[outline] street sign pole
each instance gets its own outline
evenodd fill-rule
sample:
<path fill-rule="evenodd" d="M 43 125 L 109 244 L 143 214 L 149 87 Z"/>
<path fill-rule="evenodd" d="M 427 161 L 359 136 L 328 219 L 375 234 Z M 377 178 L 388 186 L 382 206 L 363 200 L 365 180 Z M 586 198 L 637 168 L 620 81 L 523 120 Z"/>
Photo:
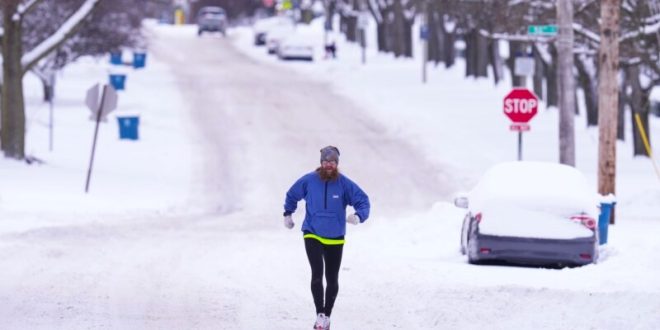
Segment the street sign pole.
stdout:
<path fill-rule="evenodd" d="M 51 71 L 49 78 L 47 89 L 48 89 L 49 113 L 49 151 L 53 151 L 53 140 L 54 118 L 54 99 L 55 85 L 54 87 L 55 81 L 55 73 Z"/>
<path fill-rule="evenodd" d="M 88 193 L 91 176 L 93 165 L 94 160 L 96 143 L 98 134 L 99 126 L 101 118 L 103 112 L 104 102 L 107 94 L 108 84 L 104 85 L 100 103 L 99 103 L 97 112 L 95 128 L 94 134 L 91 154 L 86 183 L 85 189 L 85 193 Z"/>
<path fill-rule="evenodd" d="M 48 85 L 49 93 L 49 151 L 53 151 L 53 128 L 54 124 L 53 103 L 53 96 L 54 86 L 50 85 L 49 87 Z"/>
<path fill-rule="evenodd" d="M 518 161 L 522 161 L 522 131 L 519 131 L 518 134 L 518 158 L 517 156 Z"/>

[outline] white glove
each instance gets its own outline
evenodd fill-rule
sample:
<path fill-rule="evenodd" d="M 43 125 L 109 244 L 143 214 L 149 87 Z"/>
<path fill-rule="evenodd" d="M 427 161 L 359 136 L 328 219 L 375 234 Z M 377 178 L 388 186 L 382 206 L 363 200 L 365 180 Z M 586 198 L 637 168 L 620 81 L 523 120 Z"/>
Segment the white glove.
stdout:
<path fill-rule="evenodd" d="M 288 215 L 284 216 L 284 226 L 289 229 L 292 229 L 294 227 L 294 223 L 291 215 Z"/>
<path fill-rule="evenodd" d="M 350 223 L 354 225 L 356 225 L 360 223 L 360 219 L 358 215 L 356 214 L 352 214 L 347 217 L 346 222 Z"/>

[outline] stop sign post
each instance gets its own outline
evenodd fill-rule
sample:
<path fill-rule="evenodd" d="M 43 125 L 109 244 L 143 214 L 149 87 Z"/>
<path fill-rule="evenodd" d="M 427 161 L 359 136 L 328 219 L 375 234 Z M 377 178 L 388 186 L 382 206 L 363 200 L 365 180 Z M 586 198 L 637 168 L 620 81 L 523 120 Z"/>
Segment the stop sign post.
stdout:
<path fill-rule="evenodd" d="M 518 132 L 518 160 L 522 160 L 522 132 L 531 130 L 528 122 L 538 113 L 538 97 L 531 91 L 525 88 L 514 88 L 504 97 L 503 104 L 503 110 L 505 115 L 510 118 L 513 123 L 510 127 L 510 130 Z"/>

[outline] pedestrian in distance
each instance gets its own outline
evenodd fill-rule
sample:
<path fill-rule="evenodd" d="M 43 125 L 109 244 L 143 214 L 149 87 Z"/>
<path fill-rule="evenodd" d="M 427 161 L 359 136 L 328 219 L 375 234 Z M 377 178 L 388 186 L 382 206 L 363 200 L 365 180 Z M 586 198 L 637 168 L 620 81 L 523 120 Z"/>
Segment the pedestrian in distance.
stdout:
<path fill-rule="evenodd" d="M 295 182 L 286 194 L 284 209 L 284 226 L 290 229 L 295 226 L 291 215 L 296 211 L 298 202 L 305 199 L 305 216 L 301 227 L 306 252 L 311 269 L 311 289 L 316 311 L 316 321 L 313 329 L 320 330 L 328 330 L 330 326 L 330 318 L 338 291 L 338 275 L 341 263 L 347 222 L 356 225 L 365 221 L 369 217 L 370 205 L 368 196 L 359 186 L 338 170 L 339 150 L 332 145 L 321 149 L 320 166 L 314 171 L 303 176 Z M 352 206 L 355 212 L 346 216 L 346 206 Z M 324 267 L 327 286 L 324 292 L 323 281 Z"/>
<path fill-rule="evenodd" d="M 335 42 L 334 40 L 325 45 L 325 59 L 330 59 L 328 58 L 336 59 L 336 57 L 337 47 Z"/>

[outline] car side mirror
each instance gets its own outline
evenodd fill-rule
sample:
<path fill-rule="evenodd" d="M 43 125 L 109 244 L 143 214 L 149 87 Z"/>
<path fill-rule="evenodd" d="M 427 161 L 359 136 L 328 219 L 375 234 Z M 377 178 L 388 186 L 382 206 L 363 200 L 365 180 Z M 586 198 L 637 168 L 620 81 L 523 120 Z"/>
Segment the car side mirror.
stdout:
<path fill-rule="evenodd" d="M 467 209 L 469 204 L 469 202 L 468 198 L 464 196 L 459 196 L 461 197 L 456 197 L 454 200 L 454 205 L 457 207 Z"/>

